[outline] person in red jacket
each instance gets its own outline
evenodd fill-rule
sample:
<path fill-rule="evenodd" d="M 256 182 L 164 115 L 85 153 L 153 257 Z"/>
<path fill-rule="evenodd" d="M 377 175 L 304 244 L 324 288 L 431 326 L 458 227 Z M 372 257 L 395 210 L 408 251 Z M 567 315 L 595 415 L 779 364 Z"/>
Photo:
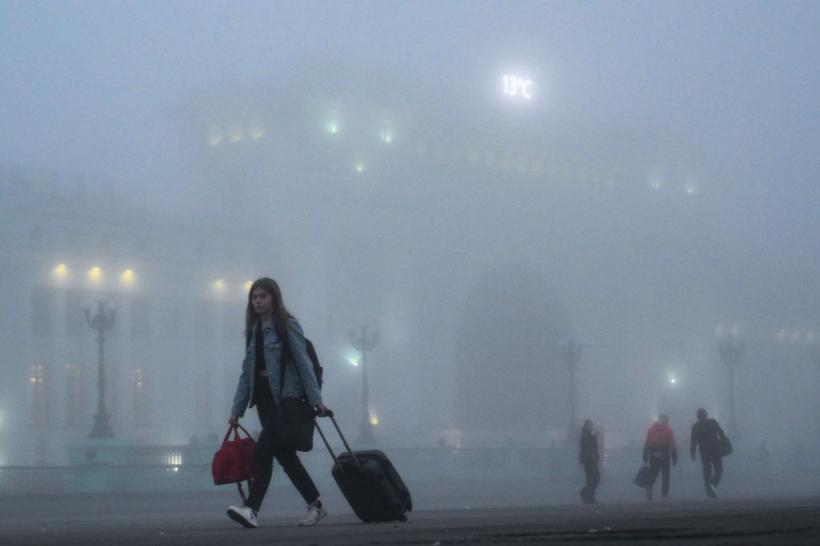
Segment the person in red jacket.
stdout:
<path fill-rule="evenodd" d="M 649 465 L 652 479 L 646 489 L 647 500 L 651 501 L 653 497 L 653 488 L 659 472 L 662 476 L 662 498 L 669 501 L 670 463 L 676 466 L 677 458 L 677 452 L 674 434 L 668 423 L 668 416 L 662 414 L 649 428 L 643 450 L 643 461 Z"/>

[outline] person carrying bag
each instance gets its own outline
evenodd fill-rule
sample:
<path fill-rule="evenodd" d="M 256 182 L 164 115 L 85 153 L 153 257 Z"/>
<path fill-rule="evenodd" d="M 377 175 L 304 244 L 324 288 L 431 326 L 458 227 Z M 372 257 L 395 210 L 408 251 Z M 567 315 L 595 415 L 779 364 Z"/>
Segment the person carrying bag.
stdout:
<path fill-rule="evenodd" d="M 301 326 L 286 309 L 279 286 L 272 278 L 259 278 L 250 287 L 246 312 L 246 350 L 229 420 L 232 425 L 237 424 L 247 408 L 256 406 L 262 428 L 257 443 L 254 462 L 254 477 L 251 483 L 249 496 L 242 506 L 228 506 L 227 513 L 228 517 L 248 528 L 258 527 L 257 516 L 271 480 L 274 458 L 281 464 L 286 474 L 307 504 L 307 514 L 297 522 L 301 526 L 314 525 L 327 515 L 315 484 L 299 459 L 297 449 L 308 450 L 312 447 L 313 415 L 325 416 L 331 411 L 323 403 L 320 389 L 321 369 L 315 370 Z M 297 373 L 286 373 L 289 368 L 295 369 Z"/>

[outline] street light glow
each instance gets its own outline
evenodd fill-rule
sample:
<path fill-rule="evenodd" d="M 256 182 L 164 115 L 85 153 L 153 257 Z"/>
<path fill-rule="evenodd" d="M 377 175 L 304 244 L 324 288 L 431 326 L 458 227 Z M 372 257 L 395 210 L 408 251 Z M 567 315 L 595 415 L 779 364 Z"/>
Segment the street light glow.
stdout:
<path fill-rule="evenodd" d="M 253 126 L 249 131 L 249 135 L 252 140 L 258 140 L 262 138 L 265 134 L 265 130 L 260 126 Z"/>
<path fill-rule="evenodd" d="M 232 143 L 236 143 L 241 141 L 244 136 L 244 131 L 240 128 L 233 128 L 229 133 L 229 141 Z"/>
<path fill-rule="evenodd" d="M 358 351 L 348 346 L 343 352 L 342 357 L 347 363 L 354 367 L 358 367 L 360 362 L 359 360 L 360 356 Z"/>
<path fill-rule="evenodd" d="M 225 288 L 225 284 L 223 279 L 219 278 L 214 281 L 213 286 L 214 291 L 220 294 L 224 292 Z"/>
<path fill-rule="evenodd" d="M 392 143 L 393 139 L 393 134 L 390 120 L 384 120 L 382 128 L 380 132 L 380 138 L 383 143 L 388 144 Z"/>
<path fill-rule="evenodd" d="M 135 280 L 135 275 L 134 271 L 130 269 L 127 269 L 122 272 L 120 277 L 122 284 L 126 286 L 132 286 Z"/>
<path fill-rule="evenodd" d="M 98 283 L 102 280 L 103 276 L 103 271 L 101 267 L 97 266 L 94 266 L 89 269 L 88 274 L 88 279 L 93 283 Z"/>
<path fill-rule="evenodd" d="M 360 174 L 364 172 L 365 168 L 363 161 L 357 161 L 355 165 L 355 168 L 356 172 Z"/>
<path fill-rule="evenodd" d="M 251 280 L 247 280 L 243 285 L 245 292 L 249 292 L 251 288 L 253 283 Z"/>
<path fill-rule="evenodd" d="M 67 279 L 69 271 L 67 265 L 62 263 L 56 266 L 53 270 L 53 275 L 57 280 L 62 281 Z"/>
<path fill-rule="evenodd" d="M 209 134 L 208 139 L 208 143 L 211 147 L 215 147 L 219 145 L 223 142 L 223 137 L 221 129 L 212 129 Z"/>
<path fill-rule="evenodd" d="M 371 425 L 376 426 L 379 424 L 379 419 L 377 415 L 373 414 L 370 415 L 370 419 L 369 421 Z"/>
<path fill-rule="evenodd" d="M 325 124 L 325 130 L 331 135 L 335 135 L 339 133 L 341 128 L 337 109 L 331 109 L 328 115 L 327 120 Z"/>

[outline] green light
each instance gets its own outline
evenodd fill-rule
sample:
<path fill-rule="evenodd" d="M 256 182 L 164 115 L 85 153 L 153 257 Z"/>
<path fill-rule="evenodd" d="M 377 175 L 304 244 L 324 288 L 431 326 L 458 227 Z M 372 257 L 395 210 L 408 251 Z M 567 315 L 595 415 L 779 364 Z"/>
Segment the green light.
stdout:
<path fill-rule="evenodd" d="M 355 367 L 359 366 L 359 353 L 351 350 L 345 353 L 343 358 L 351 365 Z"/>
<path fill-rule="evenodd" d="M 382 127 L 380 131 L 380 140 L 386 144 L 390 144 L 393 140 L 394 136 L 392 131 L 391 124 L 390 120 L 386 120 L 382 123 Z"/>

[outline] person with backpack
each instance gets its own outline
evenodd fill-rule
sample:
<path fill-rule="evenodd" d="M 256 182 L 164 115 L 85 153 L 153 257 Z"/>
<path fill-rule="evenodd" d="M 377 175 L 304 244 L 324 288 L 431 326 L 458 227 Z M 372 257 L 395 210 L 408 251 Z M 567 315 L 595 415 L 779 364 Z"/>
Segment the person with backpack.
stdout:
<path fill-rule="evenodd" d="M 706 410 L 701 408 L 697 410 L 697 420 L 691 430 L 690 455 L 694 462 L 696 450 L 699 446 L 703 472 L 703 477 L 706 493 L 710 498 L 717 498 L 717 487 L 721 479 L 723 471 L 722 458 L 724 454 L 722 446 L 728 443 L 726 435 L 716 420 L 708 418 Z"/>
<path fill-rule="evenodd" d="M 328 514 L 320 499 L 319 491 L 297 455 L 297 448 L 309 451 L 293 438 L 308 435 L 308 443 L 312 443 L 313 415 L 326 416 L 332 413 L 323 403 L 320 390 L 321 372 L 309 341 L 305 339 L 301 326 L 285 307 L 279 285 L 271 278 L 260 278 L 251 285 L 248 295 L 245 325 L 246 350 L 229 420 L 230 425 L 237 424 L 247 407 L 256 407 L 262 429 L 258 437 L 254 465 L 254 477 L 251 482 L 249 495 L 243 506 L 230 506 L 227 510 L 228 517 L 248 528 L 258 528 L 257 516 L 271 480 L 273 459 L 279 461 L 288 477 L 307 504 L 307 514 L 297 522 L 301 526 L 313 526 Z"/>
<path fill-rule="evenodd" d="M 674 434 L 668 423 L 668 415 L 661 414 L 656 422 L 652 424 L 648 430 L 643 450 L 643 462 L 649 466 L 650 474 L 650 481 L 646 488 L 646 497 L 648 501 L 652 501 L 654 484 L 659 473 L 662 475 L 662 484 L 661 491 L 663 500 L 669 500 L 670 470 L 670 463 L 675 466 L 677 462 L 677 452 Z"/>
<path fill-rule="evenodd" d="M 582 501 L 586 504 L 597 504 L 595 497 L 595 493 L 600 481 L 600 475 L 598 464 L 600 459 L 598 441 L 598 436 L 595 432 L 593 422 L 589 419 L 584 422 L 581 433 L 579 458 L 580 462 L 584 468 L 586 481 L 584 488 L 581 489 L 580 494 Z"/>

